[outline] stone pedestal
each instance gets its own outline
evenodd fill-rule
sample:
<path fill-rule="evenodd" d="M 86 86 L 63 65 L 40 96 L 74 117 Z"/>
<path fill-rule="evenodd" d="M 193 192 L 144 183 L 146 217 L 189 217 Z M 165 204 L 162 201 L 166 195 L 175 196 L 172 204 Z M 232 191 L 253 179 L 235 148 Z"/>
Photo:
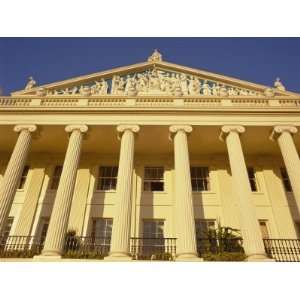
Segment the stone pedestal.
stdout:
<path fill-rule="evenodd" d="M 82 141 L 83 137 L 83 133 L 87 132 L 88 128 L 86 125 L 70 125 L 66 127 L 66 131 L 70 133 L 70 137 L 60 180 L 51 216 L 42 256 L 48 257 L 51 256 L 57 257 L 61 256 L 64 246 L 65 238 L 67 231 L 69 217 L 74 188 L 80 156 Z"/>
<path fill-rule="evenodd" d="M 294 143 L 292 135 L 297 133 L 297 128 L 292 126 L 275 126 L 271 135 L 271 140 L 277 140 L 284 162 L 287 171 L 294 195 L 299 213 L 300 213 L 300 162 L 298 153 Z"/>
<path fill-rule="evenodd" d="M 0 236 L 3 231 L 6 225 L 6 223 L 13 201 L 20 180 L 25 164 L 26 160 L 29 150 L 32 137 L 32 132 L 36 131 L 37 127 L 34 125 L 18 125 L 14 127 L 14 131 L 19 133 L 18 139 L 10 159 L 3 178 L 0 188 Z"/>
<path fill-rule="evenodd" d="M 195 221 L 193 205 L 190 169 L 187 134 L 192 131 L 192 127 L 187 125 L 175 125 L 170 127 L 170 131 L 173 136 L 174 144 L 175 170 L 175 214 L 177 238 L 176 245 L 176 260 L 183 261 L 191 261 L 200 260 L 197 253 L 195 226 Z"/>
<path fill-rule="evenodd" d="M 245 252 L 248 257 L 247 261 L 268 260 L 265 251 L 264 246 L 254 205 L 251 198 L 251 189 L 246 166 L 239 135 L 245 132 L 245 128 L 242 126 L 222 126 L 221 139 L 226 141 L 233 182 L 233 189 L 238 199 L 240 219 L 241 232 L 243 240 L 243 244 Z"/>
<path fill-rule="evenodd" d="M 117 127 L 117 131 L 122 135 L 121 140 L 120 156 L 119 161 L 117 185 L 117 201 L 115 205 L 115 215 L 113 221 L 110 255 L 104 259 L 109 260 L 131 260 L 130 251 L 130 234 L 132 199 L 131 200 L 134 153 L 134 143 L 135 135 L 139 130 L 139 126 L 135 125 L 121 125 Z"/>

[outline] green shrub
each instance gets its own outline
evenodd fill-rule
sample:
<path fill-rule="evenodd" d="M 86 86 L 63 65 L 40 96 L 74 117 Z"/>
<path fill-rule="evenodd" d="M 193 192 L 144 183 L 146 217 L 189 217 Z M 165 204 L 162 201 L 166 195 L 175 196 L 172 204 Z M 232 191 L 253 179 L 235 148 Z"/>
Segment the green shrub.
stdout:
<path fill-rule="evenodd" d="M 206 253 L 202 255 L 202 257 L 204 260 L 205 261 L 243 261 L 246 259 L 246 255 L 244 253 L 238 252 L 223 252 L 221 253 L 214 254 L 212 253 Z"/>

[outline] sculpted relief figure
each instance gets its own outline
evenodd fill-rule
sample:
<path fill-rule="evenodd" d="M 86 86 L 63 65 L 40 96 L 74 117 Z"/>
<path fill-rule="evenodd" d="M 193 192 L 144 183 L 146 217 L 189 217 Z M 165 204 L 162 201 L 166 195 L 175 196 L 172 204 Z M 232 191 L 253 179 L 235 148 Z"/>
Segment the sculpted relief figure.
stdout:
<path fill-rule="evenodd" d="M 32 78 L 34 77 L 30 76 L 27 83 L 25 87 L 25 91 L 26 90 L 33 88 L 35 85 L 36 87 L 36 81 Z"/>
<path fill-rule="evenodd" d="M 142 92 L 143 93 L 148 91 L 148 80 L 146 76 L 142 74 L 137 74 L 137 79 L 136 88 L 138 92 Z"/>
<path fill-rule="evenodd" d="M 181 90 L 183 94 L 184 95 L 188 95 L 188 85 L 187 76 L 183 73 L 181 74 L 180 75 L 180 82 Z"/>
<path fill-rule="evenodd" d="M 201 85 L 198 79 L 194 76 L 190 76 L 190 79 L 188 85 L 189 94 L 192 95 L 199 95 L 201 87 Z"/>
<path fill-rule="evenodd" d="M 212 95 L 211 94 L 211 90 L 209 84 L 208 85 L 207 80 L 204 80 L 202 87 L 202 94 L 206 96 Z"/>
<path fill-rule="evenodd" d="M 157 70 L 155 69 L 154 69 L 149 76 L 149 89 L 154 90 L 160 90 L 161 88 L 160 84 L 160 80 L 158 76 Z"/>

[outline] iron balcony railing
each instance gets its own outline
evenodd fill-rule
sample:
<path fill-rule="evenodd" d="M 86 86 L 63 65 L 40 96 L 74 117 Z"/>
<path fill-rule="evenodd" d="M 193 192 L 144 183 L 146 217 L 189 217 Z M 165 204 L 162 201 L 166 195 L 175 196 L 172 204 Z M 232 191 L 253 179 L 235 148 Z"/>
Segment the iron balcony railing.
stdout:
<path fill-rule="evenodd" d="M 238 238 L 197 238 L 197 251 L 199 256 L 201 257 L 206 254 L 217 254 L 225 252 L 232 253 L 243 253 L 243 249 L 242 245 L 243 241 L 242 238 L 236 237 Z"/>
<path fill-rule="evenodd" d="M 4 236 L 0 237 L 0 257 L 9 258 L 11 257 L 30 258 L 36 255 L 40 254 L 43 248 L 43 241 L 40 239 L 34 236 Z"/>
<path fill-rule="evenodd" d="M 276 261 L 281 262 L 300 262 L 300 239 L 264 239 L 263 242 L 264 242 L 265 250 L 268 256 Z"/>
<path fill-rule="evenodd" d="M 136 238 L 131 238 L 131 254 L 134 260 L 174 260 L 176 255 L 176 238 L 140 238 L 134 237 Z"/>
<path fill-rule="evenodd" d="M 65 243 L 65 247 L 64 249 L 63 256 L 67 258 L 77 258 L 98 259 L 102 259 L 109 254 L 110 248 L 110 238 L 106 237 L 96 236 L 67 236 Z"/>

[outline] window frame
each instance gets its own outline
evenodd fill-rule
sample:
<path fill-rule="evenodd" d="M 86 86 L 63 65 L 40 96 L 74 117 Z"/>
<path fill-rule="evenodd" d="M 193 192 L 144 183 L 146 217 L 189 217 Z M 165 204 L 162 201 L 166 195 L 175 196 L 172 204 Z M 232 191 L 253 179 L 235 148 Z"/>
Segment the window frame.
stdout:
<path fill-rule="evenodd" d="M 110 248 L 111 242 L 112 233 L 113 227 L 113 218 L 109 218 L 95 217 L 97 218 L 92 218 L 92 221 L 90 235 L 93 241 L 102 246 L 109 246 Z M 104 229 L 105 235 L 101 234 L 102 235 L 96 235 L 97 227 L 97 221 L 103 222 L 103 225 L 105 220 L 105 225 Z M 112 222 L 107 227 L 108 221 Z M 108 230 L 107 231 L 108 227 L 110 227 L 110 230 Z"/>
<path fill-rule="evenodd" d="M 19 181 L 17 190 L 19 191 L 23 191 L 25 189 L 30 169 L 30 166 L 29 165 L 25 165 L 22 171 L 22 174 Z M 27 170 L 25 176 L 24 174 L 25 170 Z"/>
<path fill-rule="evenodd" d="M 212 192 L 211 179 L 210 172 L 210 168 L 209 166 L 199 165 L 191 165 L 190 168 L 191 184 L 192 188 L 192 192 L 195 193 L 208 193 Z M 199 190 L 194 190 L 193 187 L 193 180 L 198 180 L 204 182 L 206 180 L 207 189 Z M 205 177 L 192 177 L 192 168 L 199 168 L 202 176 L 203 172 L 201 169 L 207 169 L 207 176 Z M 203 187 L 203 182 L 202 184 Z"/>
<path fill-rule="evenodd" d="M 197 223 L 202 223 L 204 224 L 205 222 L 205 226 L 207 230 L 208 233 L 210 226 L 208 223 L 211 222 L 213 222 L 213 229 L 217 229 L 217 219 L 209 218 L 208 219 L 202 218 L 195 218 L 195 229 L 196 239 L 205 239 L 208 237 L 206 236 L 198 236 L 197 225 Z M 202 231 L 204 232 L 203 229 Z M 199 227 L 201 227 L 200 225 Z"/>
<path fill-rule="evenodd" d="M 271 234 L 269 226 L 269 220 L 267 219 L 258 219 L 259 226 L 261 233 L 263 239 L 269 239 L 271 238 Z M 267 233 L 267 237 L 264 237 L 263 234 L 261 224 L 263 221 L 265 224 L 266 231 Z"/>
<path fill-rule="evenodd" d="M 288 175 L 287 170 L 285 167 L 280 167 L 279 171 L 280 171 L 281 180 L 283 187 L 284 191 L 287 193 L 293 193 L 293 191 L 290 180 Z M 290 190 L 287 190 L 286 187 L 287 187 L 286 184 L 287 182 L 287 186 L 288 185 Z M 282 175 L 286 175 L 286 177 L 284 176 Z"/>
<path fill-rule="evenodd" d="M 144 166 L 143 183 L 143 192 L 148 193 L 165 193 L 166 191 L 166 187 L 165 182 L 166 184 L 165 175 L 165 166 L 161 166 L 155 165 L 153 166 Z M 162 169 L 162 177 L 158 179 L 159 178 L 152 177 L 154 178 L 146 178 L 146 169 Z M 151 184 L 153 183 L 162 183 L 162 190 L 152 190 L 151 188 Z M 146 184 L 149 184 L 150 188 L 151 189 L 145 189 Z"/>
<path fill-rule="evenodd" d="M 97 170 L 97 177 L 95 190 L 98 192 L 116 192 L 117 187 L 118 173 L 118 166 L 116 165 L 100 165 Z M 101 176 L 101 169 L 104 168 L 111 168 L 110 174 L 112 175 L 110 176 Z M 105 186 L 103 182 L 102 184 L 102 180 L 110 180 L 110 184 L 109 185 L 110 187 L 114 186 L 114 188 L 106 189 L 100 188 L 104 186 Z M 114 172 L 114 168 L 116 172 L 116 176 L 112 176 Z M 115 185 L 112 185 L 112 181 L 115 180 Z"/>
<path fill-rule="evenodd" d="M 257 175 L 257 171 L 255 167 L 251 166 L 247 166 L 247 172 L 250 188 L 252 193 L 259 193 L 261 192 L 261 188 Z M 252 169 L 253 171 L 253 177 L 250 177 L 249 171 Z M 254 183 L 255 185 L 256 190 L 253 190 L 252 188 L 252 184 L 250 183 Z"/>
<path fill-rule="evenodd" d="M 50 190 L 54 191 L 58 189 L 59 184 L 63 168 L 63 165 L 55 165 L 54 169 L 53 170 L 52 176 L 50 184 Z M 60 172 L 59 175 L 55 173 L 57 168 L 60 168 Z M 57 182 L 57 187 L 53 187 L 54 182 Z M 57 180 L 58 178 L 58 181 L 53 181 L 56 180 Z"/>

